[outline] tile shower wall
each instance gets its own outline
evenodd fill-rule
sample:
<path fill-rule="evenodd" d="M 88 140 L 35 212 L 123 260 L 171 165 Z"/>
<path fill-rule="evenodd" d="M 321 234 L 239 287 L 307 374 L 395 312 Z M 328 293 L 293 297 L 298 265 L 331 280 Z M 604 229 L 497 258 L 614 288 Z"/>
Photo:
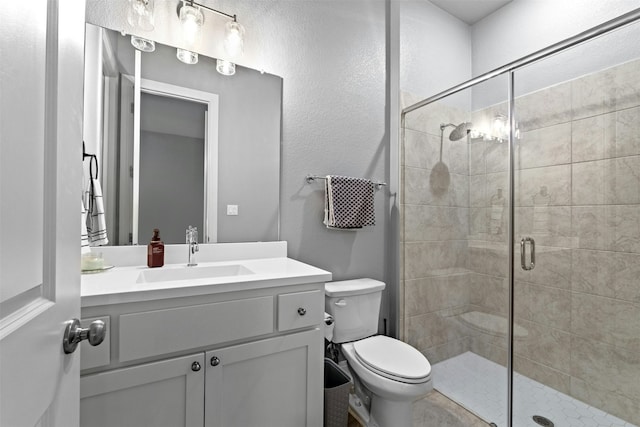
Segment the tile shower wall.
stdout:
<path fill-rule="evenodd" d="M 402 214 L 403 280 L 401 284 L 403 300 L 404 339 L 425 354 L 432 363 L 452 357 L 470 349 L 472 333 L 459 319 L 459 315 L 467 311 L 470 299 L 470 281 L 468 241 L 469 217 L 469 192 L 468 153 L 466 140 L 452 142 L 447 139 L 452 128 L 447 128 L 442 153 L 440 151 L 440 123 L 458 123 L 469 120 L 460 109 L 434 104 L 407 115 L 404 129 L 405 137 L 402 145 L 401 166 L 403 191 L 401 204 Z M 403 93 L 403 107 L 420 100 L 410 94 Z"/>
<path fill-rule="evenodd" d="M 530 272 L 515 268 L 515 320 L 528 334 L 515 340 L 515 368 L 518 372 L 635 424 L 640 424 L 640 232 L 640 61 L 634 61 L 517 98 L 516 114 L 521 134 L 516 153 L 515 237 L 532 236 L 536 241 L 537 267 Z M 469 240 L 469 308 L 504 316 L 506 312 L 507 272 L 506 240 L 500 238 L 495 202 L 499 189 L 508 189 L 506 144 L 471 139 L 470 144 L 469 173 L 470 199 Z M 505 363 L 504 340 L 488 334 L 479 334 L 471 339 L 471 350 L 498 363 Z M 475 112 L 472 121 L 478 124 L 506 105 Z"/>

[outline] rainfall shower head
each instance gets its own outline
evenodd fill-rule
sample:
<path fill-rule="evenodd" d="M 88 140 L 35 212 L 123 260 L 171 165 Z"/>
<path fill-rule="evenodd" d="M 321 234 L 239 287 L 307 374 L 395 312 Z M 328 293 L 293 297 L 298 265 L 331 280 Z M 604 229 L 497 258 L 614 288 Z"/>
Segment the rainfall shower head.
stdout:
<path fill-rule="evenodd" d="M 454 130 L 450 133 L 449 137 L 450 141 L 457 141 L 465 137 L 470 132 L 472 124 L 471 122 L 464 122 L 456 126 L 456 125 L 451 123 L 447 124 L 440 124 L 440 128 L 442 132 L 446 127 L 454 127 Z"/>

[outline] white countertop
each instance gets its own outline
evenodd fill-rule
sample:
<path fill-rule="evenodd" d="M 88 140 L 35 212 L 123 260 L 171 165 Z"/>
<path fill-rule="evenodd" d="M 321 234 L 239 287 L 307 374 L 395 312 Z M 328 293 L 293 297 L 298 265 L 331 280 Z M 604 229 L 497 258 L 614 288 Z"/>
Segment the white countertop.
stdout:
<path fill-rule="evenodd" d="M 300 284 L 314 283 L 330 281 L 332 276 L 330 272 L 287 258 L 287 242 L 249 242 L 242 243 L 202 244 L 196 258 L 198 265 L 194 267 L 186 267 L 187 245 L 165 245 L 165 266 L 157 268 L 149 268 L 141 263 L 146 262 L 146 246 L 129 246 L 92 248 L 92 251 L 102 253 L 107 264 L 116 265 L 112 269 L 98 273 L 81 275 L 81 306 L 85 307 L 212 294 Z M 146 271 L 160 272 L 171 269 L 175 270 L 242 265 L 252 273 L 245 274 L 193 279 L 152 282 L 139 281 L 140 273 Z"/>
<path fill-rule="evenodd" d="M 235 261 L 211 262 L 200 262 L 197 267 L 188 267 L 184 264 L 170 264 L 163 267 L 151 269 L 146 266 L 135 266 L 117 267 L 101 273 L 82 275 L 81 286 L 81 306 L 84 307 L 192 296 L 301 284 L 331 281 L 331 273 L 286 257 L 278 258 L 246 259 Z M 201 267 L 235 265 L 239 264 L 251 270 L 252 274 L 198 279 L 138 283 L 139 274 L 145 270 L 197 268 Z"/>

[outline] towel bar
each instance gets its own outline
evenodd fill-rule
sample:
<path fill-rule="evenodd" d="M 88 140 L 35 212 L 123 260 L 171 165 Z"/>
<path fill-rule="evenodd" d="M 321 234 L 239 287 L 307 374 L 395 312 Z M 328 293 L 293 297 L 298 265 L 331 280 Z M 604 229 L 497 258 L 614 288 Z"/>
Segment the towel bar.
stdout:
<path fill-rule="evenodd" d="M 313 183 L 315 180 L 320 179 L 325 180 L 326 178 L 325 176 L 313 175 L 310 174 L 305 177 L 306 182 L 309 184 Z M 379 182 L 373 181 L 374 186 L 375 184 L 376 190 L 381 190 L 382 187 L 387 185 L 387 183 L 383 182 Z"/>

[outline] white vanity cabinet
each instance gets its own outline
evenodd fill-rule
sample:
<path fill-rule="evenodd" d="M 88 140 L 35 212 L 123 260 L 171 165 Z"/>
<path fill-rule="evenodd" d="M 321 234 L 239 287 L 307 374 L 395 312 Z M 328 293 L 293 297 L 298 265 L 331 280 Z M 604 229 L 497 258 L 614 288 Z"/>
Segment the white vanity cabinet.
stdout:
<path fill-rule="evenodd" d="M 81 423 L 82 427 L 163 426 L 260 427 L 288 427 L 321 426 L 323 409 L 323 331 L 324 283 L 279 286 L 174 298 L 90 306 L 81 308 L 83 319 L 107 318 L 111 327 L 109 345 L 91 348 L 92 356 L 81 360 Z"/>

